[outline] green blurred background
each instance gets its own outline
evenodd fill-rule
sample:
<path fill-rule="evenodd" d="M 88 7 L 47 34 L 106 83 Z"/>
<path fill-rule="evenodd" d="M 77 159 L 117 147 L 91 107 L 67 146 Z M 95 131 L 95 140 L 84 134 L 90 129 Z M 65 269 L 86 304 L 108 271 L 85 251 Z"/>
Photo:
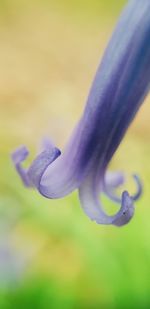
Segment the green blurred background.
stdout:
<path fill-rule="evenodd" d="M 124 170 L 129 175 L 135 171 L 140 174 L 144 183 L 144 195 L 136 205 L 136 210 L 134 218 L 129 225 L 122 228 L 103 226 L 98 225 L 87 218 L 82 211 L 79 202 L 77 192 L 61 200 L 46 200 L 35 191 L 25 190 L 10 160 L 10 152 L 21 144 L 26 144 L 31 150 L 31 160 L 36 153 L 43 136 L 48 136 L 52 138 L 58 147 L 63 148 L 69 136 L 83 109 L 93 76 L 121 10 L 126 1 L 122 0 L 29 0 L 0 0 L 0 154 L 0 309 L 7 308 L 15 309 L 22 308 L 52 309 L 91 308 L 150 308 L 150 204 L 150 166 L 149 161 L 150 151 L 149 132 L 150 134 L 149 97 L 142 107 L 113 160 L 111 165 L 111 169 Z M 129 176 L 126 188 L 133 192 L 135 188 Z M 117 211 L 116 205 L 108 205 L 110 210 Z"/>

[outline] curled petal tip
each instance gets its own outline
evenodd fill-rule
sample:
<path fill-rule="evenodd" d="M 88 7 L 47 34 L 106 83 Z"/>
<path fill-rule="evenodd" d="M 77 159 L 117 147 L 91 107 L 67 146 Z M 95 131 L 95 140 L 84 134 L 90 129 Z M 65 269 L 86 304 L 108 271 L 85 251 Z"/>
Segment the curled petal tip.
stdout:
<path fill-rule="evenodd" d="M 16 169 L 22 180 L 22 181 L 26 187 L 36 187 L 40 192 L 40 182 L 43 175 L 43 174 L 48 166 L 50 164 L 61 154 L 60 150 L 52 145 L 52 143 L 48 142 L 47 141 L 47 145 L 45 145 L 46 150 L 39 154 L 36 159 L 32 162 L 31 166 L 27 169 L 26 169 L 22 166 L 22 162 L 26 159 L 29 153 L 28 149 L 24 146 L 19 147 L 16 151 L 13 152 L 11 156 Z M 43 195 L 45 195 L 44 192 Z"/>
<path fill-rule="evenodd" d="M 31 182 L 27 174 L 27 170 L 23 168 L 21 164 L 27 157 L 29 153 L 28 149 L 24 146 L 22 146 L 18 148 L 17 147 L 16 151 L 13 152 L 11 156 L 13 162 L 19 175 L 22 180 L 23 184 L 27 187 L 32 187 Z"/>
<path fill-rule="evenodd" d="M 46 197 L 48 197 L 47 196 L 46 192 L 42 191 L 42 187 L 40 183 L 43 175 L 48 166 L 59 156 L 60 156 L 61 153 L 59 149 L 55 147 L 52 148 L 44 151 L 42 153 L 37 156 L 37 157 L 33 162 L 28 171 L 28 176 L 33 184 L 40 192 L 42 194 Z"/>
<path fill-rule="evenodd" d="M 16 166 L 17 163 L 18 164 L 26 159 L 29 154 L 29 153 L 28 149 L 24 146 L 22 146 L 18 147 L 14 152 L 12 152 L 11 156 L 12 160 Z"/>
<path fill-rule="evenodd" d="M 112 223 L 115 225 L 119 227 L 120 226 L 126 225 L 132 218 L 134 214 L 134 208 L 133 201 L 132 197 L 130 197 L 127 191 L 124 191 L 122 195 L 122 203 L 121 212 L 119 218 L 118 218 Z"/>
<path fill-rule="evenodd" d="M 122 198 L 121 198 L 116 194 L 114 188 L 115 190 L 115 186 L 113 185 L 110 186 L 107 180 L 107 183 L 106 180 L 103 182 L 103 190 L 106 195 L 113 201 L 120 204 L 121 202 L 122 204 Z M 132 175 L 132 176 L 135 182 L 136 186 L 136 193 L 132 195 L 131 196 L 132 200 L 136 201 L 137 200 L 139 199 L 142 194 L 143 190 L 143 186 L 141 180 L 139 176 L 135 174 Z M 120 184 L 121 186 L 121 183 Z"/>
<path fill-rule="evenodd" d="M 49 138 L 45 136 L 42 140 L 40 144 L 40 149 L 39 147 L 40 151 L 41 152 L 46 150 L 50 150 L 54 148 L 55 148 L 55 146 L 52 140 Z"/>
<path fill-rule="evenodd" d="M 135 201 L 140 198 L 140 197 L 142 194 L 143 190 L 143 186 L 140 178 L 137 174 L 133 174 L 133 177 L 135 181 L 137 188 L 136 192 L 132 197 L 134 201 L 135 199 Z"/>
<path fill-rule="evenodd" d="M 99 182 L 96 183 L 93 177 L 93 175 L 89 175 L 89 176 L 85 181 L 85 182 L 81 184 L 79 191 L 80 200 L 84 211 L 90 218 L 91 220 L 95 220 L 98 224 L 102 224 L 111 225 L 122 226 L 128 223 L 131 219 L 133 217 L 134 211 L 133 199 L 129 195 L 127 191 L 124 191 L 122 195 L 121 206 L 119 211 L 115 214 L 111 216 L 106 213 L 103 206 L 101 202 L 101 192 L 99 189 Z"/>

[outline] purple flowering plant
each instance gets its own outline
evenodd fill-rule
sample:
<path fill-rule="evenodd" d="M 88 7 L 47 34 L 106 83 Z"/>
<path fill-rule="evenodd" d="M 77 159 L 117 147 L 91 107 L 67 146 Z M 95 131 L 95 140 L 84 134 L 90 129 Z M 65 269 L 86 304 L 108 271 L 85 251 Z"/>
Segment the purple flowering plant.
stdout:
<path fill-rule="evenodd" d="M 28 169 L 22 168 L 22 163 L 28 155 L 28 150 L 23 146 L 17 149 L 12 155 L 12 159 L 21 178 L 26 187 L 34 187 L 45 197 L 51 199 L 63 197 L 69 194 L 74 190 L 78 188 L 79 192 L 79 196 L 83 210 L 90 218 L 100 224 L 122 226 L 128 223 L 134 215 L 134 202 L 141 196 L 142 190 L 142 185 L 139 177 L 135 174 L 133 175 L 137 188 L 137 192 L 132 196 L 125 190 L 120 198 L 116 193 L 116 189 L 124 182 L 124 175 L 120 172 L 109 173 L 107 170 L 109 163 L 122 140 L 130 124 L 149 91 L 150 81 L 150 0 L 130 0 L 123 11 L 98 69 L 91 88 L 84 111 L 63 153 L 51 143 L 45 143 L 45 149 L 37 156 Z M 109 198 L 121 206 L 115 215 L 108 215 L 105 211 L 101 201 L 101 193 L 106 194 Z"/>

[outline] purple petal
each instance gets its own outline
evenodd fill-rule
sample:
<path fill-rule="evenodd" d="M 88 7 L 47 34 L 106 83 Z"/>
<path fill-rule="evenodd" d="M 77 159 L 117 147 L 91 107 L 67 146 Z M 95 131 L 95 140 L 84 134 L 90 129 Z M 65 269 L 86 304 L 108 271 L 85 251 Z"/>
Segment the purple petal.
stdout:
<path fill-rule="evenodd" d="M 42 153 L 38 155 L 31 165 L 27 173 L 29 178 L 33 184 L 39 191 L 42 194 L 47 197 L 46 192 L 46 188 L 41 186 L 41 180 L 44 173 L 48 166 L 58 158 L 59 155 L 60 157 L 60 150 L 55 147 L 52 148 L 44 151 Z"/>
<path fill-rule="evenodd" d="M 34 160 L 29 169 L 26 169 L 22 167 L 22 163 L 27 157 L 29 153 L 26 147 L 25 146 L 19 147 L 16 151 L 12 153 L 12 159 L 19 174 L 23 182 L 26 187 L 36 187 L 39 191 L 43 189 L 43 194 L 44 195 L 46 195 L 44 190 L 45 188 L 41 188 L 40 185 L 41 179 L 47 167 L 60 155 L 60 151 L 55 146 L 54 148 L 51 144 L 47 144 L 47 149 L 37 156 L 38 157 Z"/>
<path fill-rule="evenodd" d="M 132 218 L 134 214 L 134 208 L 133 201 L 132 197 L 130 197 L 127 191 L 124 191 L 122 195 L 122 207 L 120 211 L 120 215 L 118 212 L 118 218 L 116 218 L 113 222 L 114 225 L 118 226 L 122 226 L 128 223 Z"/>
<path fill-rule="evenodd" d="M 87 216 L 89 216 L 91 220 L 95 221 L 99 224 L 114 225 L 119 226 L 127 224 L 133 216 L 134 212 L 133 200 L 132 199 L 126 191 L 122 194 L 122 201 L 120 210 L 114 215 L 113 216 L 109 216 L 109 215 L 105 213 L 103 206 L 99 197 L 100 196 L 99 185 L 95 178 L 95 175 L 91 174 L 86 179 L 81 185 L 79 189 L 79 195 L 82 207 Z"/>
<path fill-rule="evenodd" d="M 124 184 L 125 180 L 125 177 L 123 173 L 121 172 L 113 172 L 107 171 L 105 176 L 105 180 L 104 182 L 106 187 L 112 190 L 113 189 L 115 189 Z"/>
<path fill-rule="evenodd" d="M 27 170 L 26 169 L 22 167 L 21 163 L 26 159 L 29 153 L 26 147 L 24 146 L 20 146 L 22 147 L 17 148 L 12 154 L 11 156 L 14 164 L 18 173 L 20 176 L 24 185 L 27 187 L 32 187 L 31 181 L 28 176 L 27 174 Z"/>
<path fill-rule="evenodd" d="M 71 167 L 68 160 L 64 160 L 64 155 L 60 156 L 60 151 L 58 148 L 54 147 L 52 143 L 46 140 L 46 144 L 45 141 L 43 145 L 47 149 L 40 154 L 39 154 L 28 169 L 22 168 L 22 162 L 25 160 L 29 153 L 27 149 L 24 146 L 17 149 L 12 155 L 12 159 L 21 178 L 25 186 L 30 187 L 36 187 L 40 193 L 44 196 L 48 198 L 58 198 L 66 195 L 72 191 L 72 190 L 78 186 L 76 179 L 74 176 L 76 172 L 75 170 L 75 166 Z M 47 176 L 47 172 L 49 173 Z"/>
<path fill-rule="evenodd" d="M 121 198 L 115 194 L 114 190 L 112 190 L 113 188 L 108 186 L 108 185 L 104 179 L 103 184 L 103 190 L 104 192 L 109 198 L 117 203 L 121 203 L 122 199 L 123 198 Z M 133 195 L 131 195 L 132 200 L 134 200 L 135 201 L 139 199 L 142 194 L 143 188 L 141 181 L 139 177 L 139 176 L 134 174 L 133 177 L 134 180 L 137 188 L 136 189 L 136 193 Z"/>

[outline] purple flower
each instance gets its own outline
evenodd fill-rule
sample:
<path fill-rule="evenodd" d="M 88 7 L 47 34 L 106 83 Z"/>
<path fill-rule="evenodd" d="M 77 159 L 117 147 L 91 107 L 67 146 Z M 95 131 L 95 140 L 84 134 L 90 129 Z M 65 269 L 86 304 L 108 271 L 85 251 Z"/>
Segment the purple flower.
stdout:
<path fill-rule="evenodd" d="M 137 186 L 137 192 L 134 196 L 130 196 L 128 192 L 124 191 L 120 199 L 115 193 L 115 189 L 124 182 L 123 174 L 119 173 L 112 174 L 106 173 L 108 165 L 126 132 L 127 129 L 146 96 L 149 90 L 150 80 L 150 0 L 133 0 L 129 1 L 120 18 L 97 72 L 88 97 L 84 112 L 71 137 L 67 146 L 62 154 L 51 143 L 46 143 L 45 149 L 33 162 L 28 171 L 22 168 L 21 163 L 27 157 L 28 152 L 24 146 L 14 152 L 12 157 L 16 167 L 25 185 L 29 187 L 35 186 L 42 195 L 48 198 L 60 198 L 68 194 L 77 188 L 79 189 L 79 195 L 82 207 L 86 214 L 93 220 L 100 224 L 110 224 L 121 226 L 129 222 L 134 213 L 134 201 L 138 199 L 142 191 L 142 185 L 137 175 L 133 175 L 135 181 Z M 110 216 L 105 213 L 100 198 L 102 192 L 121 205 L 119 211 L 114 215 Z"/>

